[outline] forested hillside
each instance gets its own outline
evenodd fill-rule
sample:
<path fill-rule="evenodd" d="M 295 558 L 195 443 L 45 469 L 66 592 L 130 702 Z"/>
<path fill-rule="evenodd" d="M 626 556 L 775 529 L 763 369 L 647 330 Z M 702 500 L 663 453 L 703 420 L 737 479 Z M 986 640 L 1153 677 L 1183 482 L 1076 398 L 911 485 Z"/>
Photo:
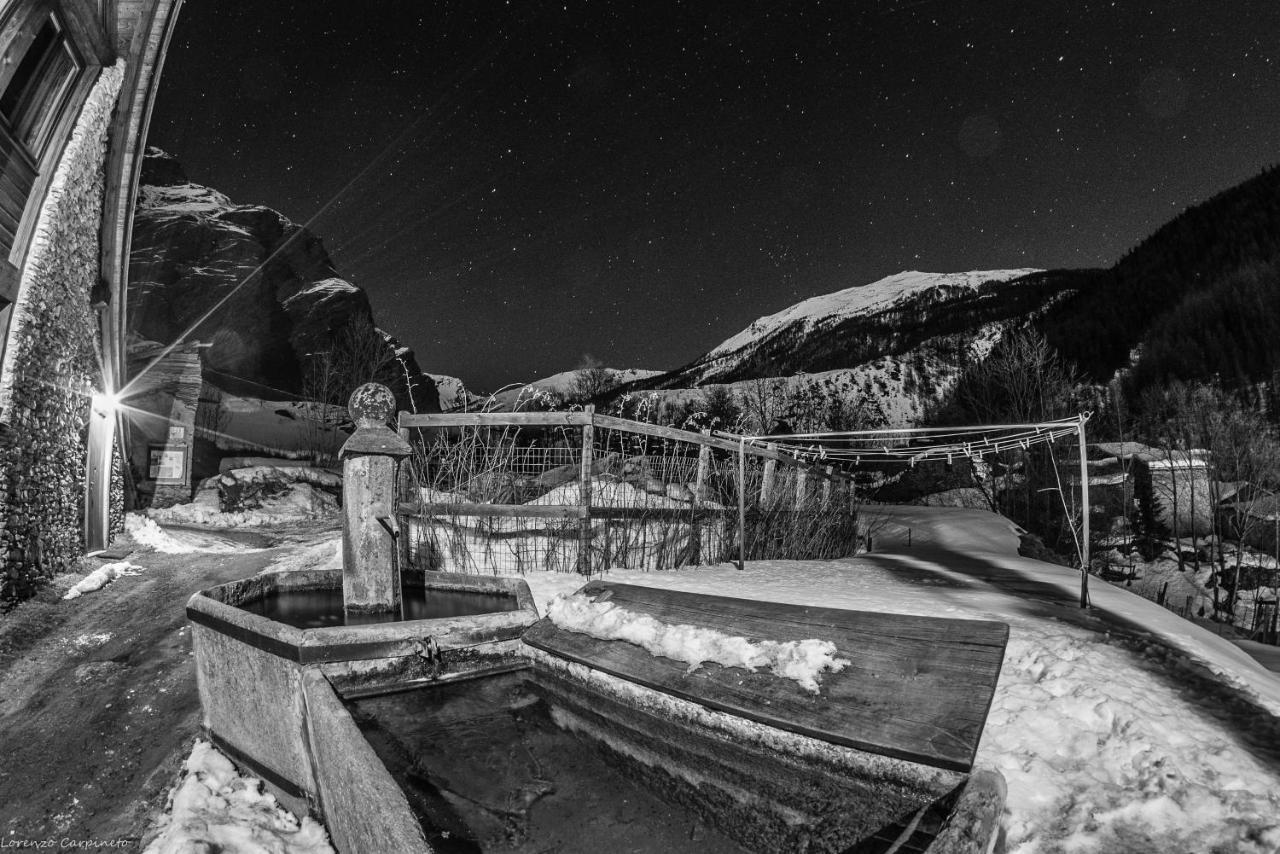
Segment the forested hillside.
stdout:
<path fill-rule="evenodd" d="M 1219 377 L 1224 384 L 1237 388 L 1269 379 L 1280 359 L 1280 275 L 1280 169 L 1273 168 L 1182 213 L 1137 246 L 1109 270 L 1095 272 L 1077 286 L 1078 291 L 1046 313 L 1038 326 L 1053 347 L 1089 379 L 1103 382 L 1127 365 L 1135 348 L 1140 354 L 1127 383 L 1132 392 L 1173 379 L 1195 380 Z"/>

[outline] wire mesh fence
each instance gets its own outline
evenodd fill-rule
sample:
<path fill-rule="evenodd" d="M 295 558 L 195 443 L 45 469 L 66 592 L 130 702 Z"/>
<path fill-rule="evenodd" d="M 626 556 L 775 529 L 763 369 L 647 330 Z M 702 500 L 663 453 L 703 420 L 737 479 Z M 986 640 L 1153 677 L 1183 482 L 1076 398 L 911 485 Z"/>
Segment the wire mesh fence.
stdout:
<path fill-rule="evenodd" d="M 856 504 L 848 480 L 771 450 L 738 445 L 727 439 L 581 412 L 566 413 L 411 416 L 402 421 L 415 451 L 406 488 L 406 558 L 422 568 L 471 573 L 521 573 L 537 570 L 595 573 L 611 568 L 655 570 L 720 563 L 739 558 L 828 558 L 853 554 L 858 548 Z"/>

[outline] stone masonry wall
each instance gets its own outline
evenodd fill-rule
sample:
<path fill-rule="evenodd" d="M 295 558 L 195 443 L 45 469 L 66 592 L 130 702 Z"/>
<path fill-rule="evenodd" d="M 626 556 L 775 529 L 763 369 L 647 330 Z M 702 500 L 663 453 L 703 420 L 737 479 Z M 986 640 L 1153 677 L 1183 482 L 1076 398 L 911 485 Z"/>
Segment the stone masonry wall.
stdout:
<path fill-rule="evenodd" d="M 99 257 L 107 131 L 123 78 L 123 63 L 103 70 L 82 111 L 45 200 L 23 272 L 19 299 L 14 309 L 9 350 L 0 384 L 0 401 L 9 430 L 0 448 L 0 604 L 28 597 L 51 576 L 65 570 L 83 554 L 83 514 L 89 393 L 101 385 L 98 351 L 98 321 L 89 304 L 90 291 L 100 278 Z"/>

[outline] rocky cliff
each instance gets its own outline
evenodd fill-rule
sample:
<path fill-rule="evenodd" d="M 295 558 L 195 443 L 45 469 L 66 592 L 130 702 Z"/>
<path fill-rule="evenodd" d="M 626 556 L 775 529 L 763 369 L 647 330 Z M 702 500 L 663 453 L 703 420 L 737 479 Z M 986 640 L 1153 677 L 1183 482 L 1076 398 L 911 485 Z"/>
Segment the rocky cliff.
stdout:
<path fill-rule="evenodd" d="M 366 293 L 339 275 L 319 238 L 272 208 L 236 204 L 216 190 L 190 182 L 177 160 L 159 149 L 150 148 L 144 162 L 133 233 L 129 289 L 131 334 L 165 344 L 178 340 L 205 342 L 206 380 L 231 391 L 271 397 L 270 392 L 304 395 L 304 374 L 311 355 L 329 351 L 334 341 L 352 333 L 379 341 L 390 369 L 378 377 L 396 391 L 398 404 L 405 410 L 427 412 L 440 409 L 434 383 L 421 371 L 411 351 L 377 330 Z"/>

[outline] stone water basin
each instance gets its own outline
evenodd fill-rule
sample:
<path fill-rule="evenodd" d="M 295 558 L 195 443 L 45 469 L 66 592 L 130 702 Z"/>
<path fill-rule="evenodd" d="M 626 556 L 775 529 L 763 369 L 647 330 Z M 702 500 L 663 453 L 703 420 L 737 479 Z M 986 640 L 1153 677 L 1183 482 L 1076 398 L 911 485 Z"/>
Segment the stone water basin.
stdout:
<path fill-rule="evenodd" d="M 521 632 L 539 617 L 527 585 L 519 579 L 405 570 L 401 575 L 406 618 L 346 625 L 342 615 L 342 571 L 293 572 L 259 576 L 200 591 L 188 603 L 205 733 L 215 745 L 247 771 L 263 779 L 282 802 L 296 813 L 323 817 L 339 849 L 360 848 L 377 838 L 393 848 L 417 836 L 417 828 L 404 828 L 407 837 L 400 840 L 395 822 L 381 823 L 358 804 L 372 789 L 387 789 L 387 797 L 403 799 L 351 721 L 337 696 L 356 697 L 527 667 L 519 652 Z"/>

